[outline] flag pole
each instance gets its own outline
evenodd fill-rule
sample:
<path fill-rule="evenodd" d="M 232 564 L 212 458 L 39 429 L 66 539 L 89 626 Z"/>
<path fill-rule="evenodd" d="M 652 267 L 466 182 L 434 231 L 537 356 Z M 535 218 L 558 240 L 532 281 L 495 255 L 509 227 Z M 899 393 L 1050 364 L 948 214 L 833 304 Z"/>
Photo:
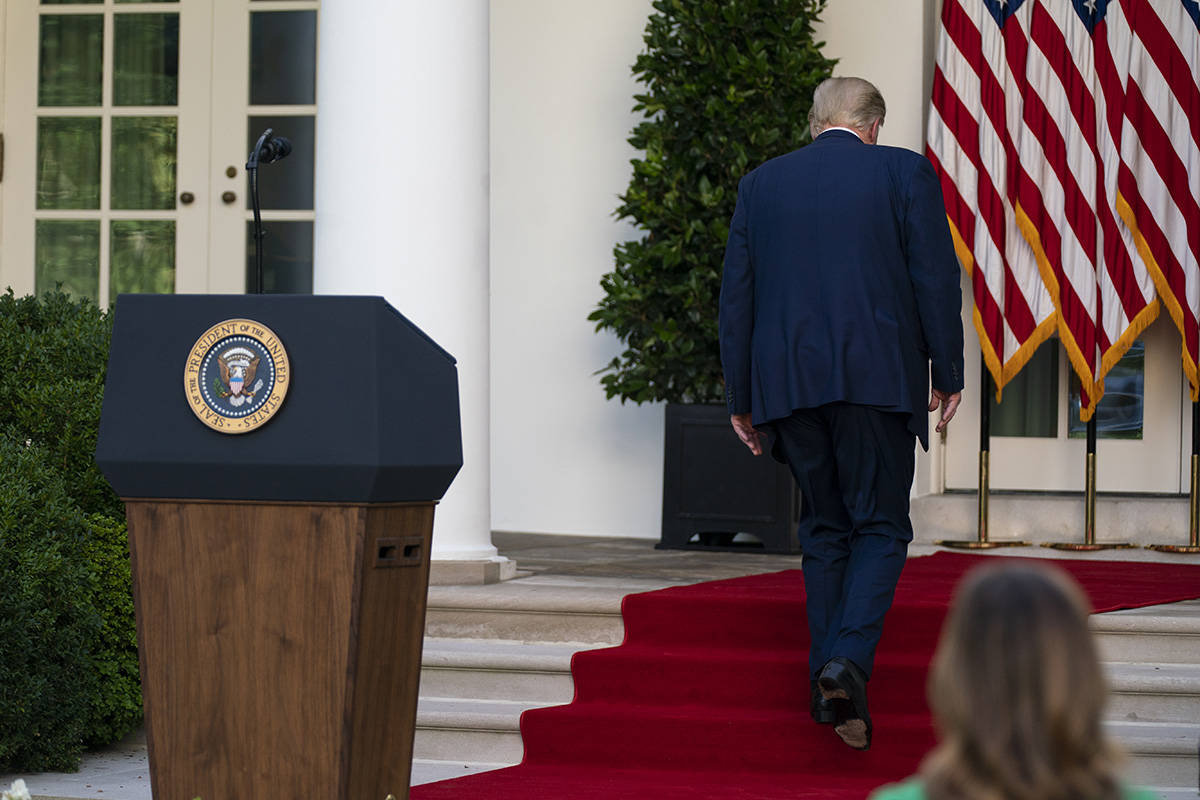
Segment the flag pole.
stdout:
<path fill-rule="evenodd" d="M 1091 419 L 1087 422 L 1087 442 L 1085 488 L 1085 520 L 1084 543 L 1053 542 L 1043 543 L 1043 547 L 1072 551 L 1093 551 L 1136 547 L 1131 543 L 1095 543 L 1096 472 L 1097 415 L 1094 409 Z"/>
<path fill-rule="evenodd" d="M 990 448 L 990 397 L 993 390 L 993 384 L 990 372 L 985 363 L 982 367 L 982 382 L 980 420 L 980 439 L 978 493 L 978 521 L 977 540 L 939 540 L 934 543 L 945 547 L 967 549 L 987 549 L 1010 546 L 1026 546 L 1027 542 L 1016 540 L 994 541 L 989 538 Z"/>
<path fill-rule="evenodd" d="M 1174 545 L 1158 544 L 1146 545 L 1148 549 L 1164 552 L 1187 554 L 1200 553 L 1200 502 L 1198 498 L 1200 479 L 1200 402 L 1192 401 L 1192 444 L 1190 464 L 1191 478 L 1189 509 L 1189 521 L 1190 533 L 1188 545 Z"/>

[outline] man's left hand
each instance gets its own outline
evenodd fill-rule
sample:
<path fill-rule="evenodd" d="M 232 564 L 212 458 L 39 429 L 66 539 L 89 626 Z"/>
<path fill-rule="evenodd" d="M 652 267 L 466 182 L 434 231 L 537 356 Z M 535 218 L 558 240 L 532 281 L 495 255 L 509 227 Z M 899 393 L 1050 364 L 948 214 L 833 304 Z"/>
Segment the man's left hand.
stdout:
<path fill-rule="evenodd" d="M 936 433 L 942 433 L 954 416 L 961 401 L 961 392 L 949 393 L 933 388 L 932 394 L 928 409 L 931 413 L 941 407 L 941 415 L 936 427 Z"/>
<path fill-rule="evenodd" d="M 766 438 L 765 434 L 756 430 L 751 423 L 751 413 L 730 415 L 732 425 L 739 438 L 751 451 L 756 457 L 763 453 L 762 445 Z"/>

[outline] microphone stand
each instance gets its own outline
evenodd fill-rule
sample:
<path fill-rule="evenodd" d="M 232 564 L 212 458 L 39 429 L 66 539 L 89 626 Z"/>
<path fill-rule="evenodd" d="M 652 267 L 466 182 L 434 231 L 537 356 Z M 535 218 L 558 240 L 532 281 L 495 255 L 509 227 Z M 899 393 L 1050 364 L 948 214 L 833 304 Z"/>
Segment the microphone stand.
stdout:
<path fill-rule="evenodd" d="M 246 170 L 250 181 L 254 226 L 255 254 L 255 275 L 254 294 L 263 294 L 263 244 L 264 232 L 262 227 L 258 185 L 258 170 L 260 154 L 264 144 L 273 132 L 272 128 L 267 128 L 258 139 L 249 156 L 246 166 Z"/>

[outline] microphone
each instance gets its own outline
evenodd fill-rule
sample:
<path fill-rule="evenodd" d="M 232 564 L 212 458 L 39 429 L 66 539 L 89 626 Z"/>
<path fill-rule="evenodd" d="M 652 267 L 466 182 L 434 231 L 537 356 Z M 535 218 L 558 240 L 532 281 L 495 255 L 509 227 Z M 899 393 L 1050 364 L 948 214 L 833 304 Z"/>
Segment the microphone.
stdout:
<path fill-rule="evenodd" d="M 260 163 L 272 163 L 280 160 L 286 157 L 292 150 L 292 144 L 288 138 L 281 136 L 268 136 L 261 147 L 259 159 Z"/>

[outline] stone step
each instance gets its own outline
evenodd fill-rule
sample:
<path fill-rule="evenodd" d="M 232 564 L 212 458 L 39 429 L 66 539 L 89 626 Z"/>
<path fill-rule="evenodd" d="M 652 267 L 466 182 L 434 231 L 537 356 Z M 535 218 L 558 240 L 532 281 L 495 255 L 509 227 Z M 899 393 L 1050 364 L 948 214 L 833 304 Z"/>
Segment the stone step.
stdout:
<path fill-rule="evenodd" d="M 1109 721 L 1104 724 L 1107 731 L 1120 746 L 1128 758 L 1125 771 L 1126 780 L 1134 785 L 1196 790 L 1200 765 L 1200 754 L 1196 751 L 1200 745 L 1200 722 L 1184 723 L 1137 722 L 1131 721 Z"/>
<path fill-rule="evenodd" d="M 1152 663 L 1106 662 L 1105 667 L 1111 695 L 1107 716 L 1111 719 L 1135 722 L 1160 722 L 1183 723 L 1200 721 L 1200 663 Z"/>
<path fill-rule="evenodd" d="M 503 762 L 494 764 L 460 761 L 451 761 L 431 759 L 413 759 L 410 785 L 417 785 L 456 778 L 475 773 L 512 766 Z"/>
<path fill-rule="evenodd" d="M 428 595 L 425 633 L 427 637 L 491 639 L 527 642 L 555 642 L 597 646 L 620 643 L 625 633 L 621 615 L 621 600 L 628 591 L 619 587 L 551 586 L 514 581 L 507 584 L 484 586 L 431 586 Z"/>
<path fill-rule="evenodd" d="M 539 704 L 503 701 L 475 701 L 446 698 L 422 698 L 419 704 L 414 759 L 423 762 L 440 762 L 446 766 L 446 776 L 490 769 L 520 763 L 523 754 L 519 723 L 521 713 Z M 1200 742 L 1200 723 L 1174 723 L 1110 720 L 1105 723 L 1106 729 L 1128 757 L 1125 774 L 1128 781 L 1136 785 L 1149 785 L 1175 790 L 1193 786 L 1200 766 L 1196 743 Z M 468 753 L 471 761 L 461 760 Z"/>
<path fill-rule="evenodd" d="M 451 761 L 469 757 L 469 764 L 511 765 L 519 763 L 524 755 L 519 726 L 520 715 L 526 710 L 548 705 L 534 702 L 428 697 L 420 697 L 418 704 L 413 759 Z"/>
<path fill-rule="evenodd" d="M 1200 794 L 1200 790 L 1194 787 L 1170 787 L 1148 786 L 1143 788 L 1147 789 L 1151 792 L 1160 800 L 1195 800 Z"/>
<path fill-rule="evenodd" d="M 573 697 L 572 658 L 582 648 L 571 644 L 537 644 L 497 640 L 449 639 L 430 638 L 425 640 L 420 690 L 421 696 L 491 700 L 528 701 L 549 704 L 569 703 Z M 1200 662 L 1190 663 L 1105 662 L 1105 667 L 1111 695 L 1108 717 L 1114 720 L 1176 722 L 1200 721 Z"/>
<path fill-rule="evenodd" d="M 493 639 L 465 639 L 425 638 L 421 671 L 420 695 L 424 697 L 463 698 L 486 700 L 528 701 L 549 704 L 569 703 L 575 692 L 570 669 L 572 655 L 582 647 L 573 644 L 517 642 Z"/>
<path fill-rule="evenodd" d="M 1125 610 L 1093 615 L 1090 620 L 1101 657 L 1104 661 L 1173 664 L 1200 663 L 1200 601 L 1188 601 L 1182 603 Z"/>

